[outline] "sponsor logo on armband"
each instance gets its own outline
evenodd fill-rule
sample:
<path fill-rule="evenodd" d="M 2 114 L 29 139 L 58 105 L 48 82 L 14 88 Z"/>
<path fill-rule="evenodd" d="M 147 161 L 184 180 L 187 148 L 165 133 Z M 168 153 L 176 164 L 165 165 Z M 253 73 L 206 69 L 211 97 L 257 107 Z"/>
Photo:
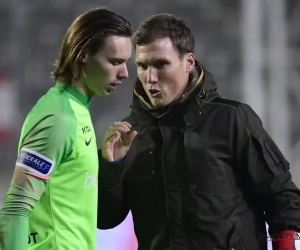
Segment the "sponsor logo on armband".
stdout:
<path fill-rule="evenodd" d="M 30 149 L 24 148 L 22 148 L 16 162 L 16 165 L 25 168 L 34 173 L 40 176 L 45 177 L 49 176 L 51 173 L 56 162 L 47 157 L 37 152 Z"/>

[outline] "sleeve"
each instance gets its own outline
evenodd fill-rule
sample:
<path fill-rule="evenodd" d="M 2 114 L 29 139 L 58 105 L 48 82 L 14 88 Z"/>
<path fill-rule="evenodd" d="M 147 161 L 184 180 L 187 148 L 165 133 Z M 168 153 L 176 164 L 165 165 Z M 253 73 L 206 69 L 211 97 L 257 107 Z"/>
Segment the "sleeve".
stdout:
<path fill-rule="evenodd" d="M 28 246 L 28 232 L 29 218 L 31 211 L 34 207 L 35 203 L 38 202 L 44 191 L 48 182 L 55 171 L 63 161 L 65 161 L 72 152 L 74 141 L 74 134 L 76 127 L 76 120 L 72 116 L 65 113 L 59 113 L 36 119 L 31 116 L 31 121 L 25 122 L 23 128 L 19 147 L 19 151 L 12 180 L 2 208 L 0 212 L 0 249 L 5 250 L 25 250 Z"/>
<path fill-rule="evenodd" d="M 285 158 L 275 143 L 263 127 L 261 120 L 249 106 L 243 104 L 238 108 L 236 116 L 236 125 L 235 130 L 236 136 L 236 140 L 234 144 L 234 150 L 236 154 L 237 164 L 243 179 L 243 185 L 251 195 L 260 208 L 265 214 L 265 219 L 269 226 L 269 233 L 271 236 L 287 230 L 292 231 L 300 232 L 300 192 L 297 186 L 293 183 L 290 171 L 289 163 Z"/>
<path fill-rule="evenodd" d="M 108 229 L 113 228 L 117 226 L 124 221 L 130 210 L 127 203 L 126 194 L 126 189 L 123 181 L 126 161 L 126 157 L 124 160 L 117 162 L 108 162 L 102 157 L 101 148 L 98 152 L 99 162 L 98 189 L 98 205 L 97 228 L 100 229 Z"/>

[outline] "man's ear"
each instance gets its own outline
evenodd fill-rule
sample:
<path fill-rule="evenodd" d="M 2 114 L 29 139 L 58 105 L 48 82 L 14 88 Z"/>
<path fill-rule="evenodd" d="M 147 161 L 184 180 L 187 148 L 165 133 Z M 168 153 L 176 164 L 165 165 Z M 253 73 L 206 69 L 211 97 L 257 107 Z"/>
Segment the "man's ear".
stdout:
<path fill-rule="evenodd" d="M 195 66 L 195 61 L 194 54 L 192 53 L 188 53 L 186 56 L 186 69 L 189 74 L 194 68 Z"/>

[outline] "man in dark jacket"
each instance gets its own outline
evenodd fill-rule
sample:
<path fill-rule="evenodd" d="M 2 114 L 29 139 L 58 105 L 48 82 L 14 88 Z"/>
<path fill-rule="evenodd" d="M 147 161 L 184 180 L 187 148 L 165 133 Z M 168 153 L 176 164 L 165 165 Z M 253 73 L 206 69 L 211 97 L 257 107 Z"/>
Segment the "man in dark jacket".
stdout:
<path fill-rule="evenodd" d="M 265 222 L 269 223 L 269 234 L 279 240 L 273 241 L 273 250 L 295 250 L 295 241 L 300 231 L 300 192 L 292 181 L 288 162 L 263 127 L 261 120 L 248 105 L 235 101 L 222 98 L 216 91 L 217 87 L 211 74 L 194 59 L 194 39 L 190 30 L 183 21 L 169 14 L 158 14 L 147 19 L 138 27 L 132 39 L 136 47 L 136 59 L 138 78 L 134 85 L 134 89 L 131 114 L 121 122 L 114 123 L 105 135 L 99 159 L 99 177 L 98 228 L 107 229 L 117 226 L 124 220 L 131 209 L 139 250 L 256 250 L 267 249 L 267 240 Z"/>

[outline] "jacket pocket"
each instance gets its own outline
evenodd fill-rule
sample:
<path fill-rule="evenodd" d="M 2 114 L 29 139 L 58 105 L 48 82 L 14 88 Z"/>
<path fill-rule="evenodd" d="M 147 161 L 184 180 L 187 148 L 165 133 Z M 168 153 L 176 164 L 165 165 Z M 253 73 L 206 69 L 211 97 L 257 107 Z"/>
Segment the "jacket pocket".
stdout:
<path fill-rule="evenodd" d="M 237 225 L 234 225 L 231 230 L 229 235 L 228 246 L 228 250 L 245 250 L 244 246 L 243 245 L 239 229 Z"/>
<path fill-rule="evenodd" d="M 289 162 L 287 161 L 278 147 L 270 137 L 268 137 L 268 138 L 264 140 L 264 144 L 267 151 L 276 166 L 282 165 L 283 166 L 289 165 Z"/>

